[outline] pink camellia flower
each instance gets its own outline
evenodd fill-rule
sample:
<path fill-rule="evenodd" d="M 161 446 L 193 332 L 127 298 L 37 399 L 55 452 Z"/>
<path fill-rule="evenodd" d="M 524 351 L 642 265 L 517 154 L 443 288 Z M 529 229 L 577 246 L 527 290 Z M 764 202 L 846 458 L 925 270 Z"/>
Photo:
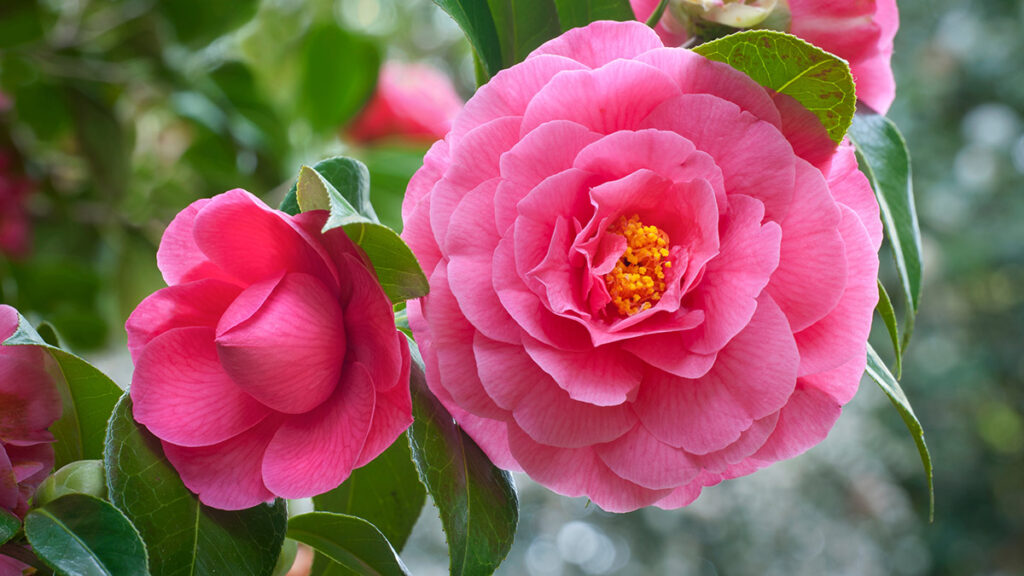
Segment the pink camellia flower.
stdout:
<path fill-rule="evenodd" d="M 22 517 L 28 509 L 28 501 L 39 485 L 50 473 L 54 464 L 53 435 L 47 430 L 62 414 L 61 400 L 54 380 L 56 368 L 51 357 L 43 350 L 34 346 L 12 345 L 0 347 L 0 508 Z M 0 343 L 10 337 L 17 329 L 19 317 L 15 309 L 5 305 L 0 305 Z"/>
<path fill-rule="evenodd" d="M 443 137 L 450 129 L 452 120 L 462 107 L 463 102 L 456 92 L 449 78 L 434 68 L 422 63 L 404 63 L 390 60 L 382 68 L 375 94 L 362 112 L 348 128 L 349 135 L 358 141 L 370 142 L 390 137 L 430 143 Z"/>
<path fill-rule="evenodd" d="M 652 504 L 670 509 L 688 504 L 706 487 L 800 453 L 822 440 L 856 390 L 866 363 L 866 341 L 876 300 L 877 251 L 882 237 L 878 206 L 849 146 L 822 145 L 823 128 L 794 101 L 773 97 L 744 74 L 684 49 L 663 47 L 655 32 L 640 23 L 597 22 L 545 43 L 523 62 L 498 74 L 469 101 L 446 138 L 433 146 L 410 184 L 403 207 L 404 235 L 430 277 L 430 295 L 409 305 L 410 323 L 423 354 L 430 388 L 498 466 L 524 472 L 559 493 L 587 496 L 607 511 L 626 511 Z"/>
<path fill-rule="evenodd" d="M 316 210 L 293 217 L 269 208 L 246 191 L 236 190 L 195 202 L 178 215 L 164 233 L 156 260 L 169 286 L 151 295 L 133 312 L 126 325 L 135 371 L 131 388 L 135 419 L 161 439 L 166 454 L 188 487 L 206 504 L 220 509 L 243 509 L 277 497 L 293 499 L 313 496 L 336 488 L 355 469 L 374 459 L 412 423 L 408 378 L 411 360 L 405 337 L 395 329 L 392 307 L 364 254 L 340 228 L 321 234 L 328 213 Z"/>
<path fill-rule="evenodd" d="M 858 98 L 879 113 L 887 113 L 895 94 L 895 83 L 890 63 L 893 50 L 893 42 L 899 23 L 896 0 L 672 0 L 673 9 L 667 10 L 656 29 L 667 46 L 679 46 L 688 39 L 687 27 L 679 15 L 693 12 L 695 8 L 708 11 L 710 17 L 723 24 L 736 24 L 717 17 L 723 12 L 740 12 L 748 18 L 739 27 L 754 27 L 768 21 L 771 11 L 789 12 L 789 17 L 778 18 L 779 22 L 788 23 L 784 30 L 848 61 L 856 82 Z M 629 0 L 639 20 L 647 20 L 659 4 L 659 0 Z"/>
<path fill-rule="evenodd" d="M 10 257 L 15 258 L 25 257 L 31 249 L 31 236 L 30 221 L 25 208 L 25 202 L 33 188 L 31 181 L 15 171 L 13 159 L 8 151 L 0 150 L 0 251 Z"/>

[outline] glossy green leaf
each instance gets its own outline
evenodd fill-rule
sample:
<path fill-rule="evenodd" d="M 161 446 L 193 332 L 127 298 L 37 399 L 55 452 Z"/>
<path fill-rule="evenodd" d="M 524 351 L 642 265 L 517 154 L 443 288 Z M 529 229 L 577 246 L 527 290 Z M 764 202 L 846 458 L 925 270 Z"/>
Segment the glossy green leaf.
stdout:
<path fill-rule="evenodd" d="M 104 466 L 102 460 L 81 460 L 67 464 L 46 478 L 36 491 L 33 500 L 33 507 L 43 506 L 48 503 L 69 494 L 81 493 L 106 500 L 107 494 Z"/>
<path fill-rule="evenodd" d="M 238 574 L 269 576 L 273 571 L 284 541 L 287 518 L 285 503 L 279 499 L 274 505 L 261 505 L 242 511 L 223 511 L 202 505 L 196 496 L 188 490 L 164 455 L 160 441 L 133 420 L 131 398 L 126 393 L 116 407 L 109 426 L 105 462 L 110 499 L 136 526 L 149 551 L 151 572 L 155 576 Z"/>
<path fill-rule="evenodd" d="M 878 282 L 879 299 L 876 309 L 882 318 L 894 349 L 895 359 L 895 369 L 897 378 L 901 377 L 902 361 L 902 353 L 896 316 L 891 300 L 880 279 Z"/>
<path fill-rule="evenodd" d="M 555 0 L 556 7 L 560 24 L 563 31 L 573 28 L 585 26 L 593 21 L 604 20 L 629 21 L 635 19 L 629 0 Z"/>
<path fill-rule="evenodd" d="M 4 544 L 13 538 L 21 528 L 21 520 L 9 512 L 3 509 L 0 509 L 0 545 Z"/>
<path fill-rule="evenodd" d="M 315 510 L 346 514 L 362 518 L 372 523 L 399 552 L 403 548 L 420 514 L 426 499 L 426 489 L 420 481 L 412 457 L 407 436 L 403 434 L 386 450 L 368 464 L 354 471 L 342 485 L 331 491 L 313 498 Z"/>
<path fill-rule="evenodd" d="M 880 207 L 882 220 L 892 251 L 903 294 L 907 303 L 904 320 L 902 349 L 905 349 L 913 332 L 921 292 L 922 260 L 921 236 L 913 194 L 910 159 L 905 141 L 896 126 L 886 117 L 874 114 L 856 114 L 849 135 L 857 150 L 858 162 L 873 188 Z"/>
<path fill-rule="evenodd" d="M 360 110 L 371 96 L 375 87 L 382 57 L 380 50 L 375 43 L 368 39 L 351 33 L 331 23 L 323 23 L 309 31 L 304 45 L 302 74 L 298 94 L 299 110 L 316 133 L 330 133 L 340 128 Z"/>
<path fill-rule="evenodd" d="M 104 439 L 107 422 L 122 391 L 104 374 L 84 360 L 66 351 L 47 344 L 24 317 L 19 316 L 18 329 L 2 344 L 7 345 L 31 345 L 45 349 L 55 361 L 63 378 L 56 378 L 63 403 L 63 415 L 49 428 L 57 440 L 54 444 L 55 465 L 59 468 L 73 461 L 85 459 L 102 459 L 104 450 Z"/>
<path fill-rule="evenodd" d="M 301 210 L 330 209 L 330 215 L 323 229 L 324 232 L 341 226 L 351 240 L 364 251 L 373 266 L 381 286 L 394 304 L 425 295 L 429 289 L 429 283 L 414 255 L 397 233 L 379 223 L 369 199 L 369 173 L 364 164 L 351 158 L 337 157 L 317 163 L 313 168 L 303 167 L 298 180 L 282 204 L 282 210 L 289 211 L 294 207 Z"/>
<path fill-rule="evenodd" d="M 503 68 L 501 43 L 488 3 L 481 0 L 434 0 L 435 3 L 449 14 L 464 32 L 487 78 L 491 77 Z"/>
<path fill-rule="evenodd" d="M 933 478 L 933 468 L 930 453 L 926 444 L 923 428 L 912 408 L 910 403 L 895 377 L 891 373 L 873 348 L 868 344 L 867 373 L 881 388 L 896 408 L 915 441 L 927 479 L 929 495 L 929 517 L 933 521 L 935 508 Z"/>
<path fill-rule="evenodd" d="M 97 576 L 148 575 L 146 549 L 137 530 L 122 512 L 107 502 L 82 494 L 70 494 L 29 512 L 25 519 L 25 533 L 35 554 L 58 574 L 73 576 Z"/>
<path fill-rule="evenodd" d="M 458 576 L 493 573 L 506 556 L 513 542 L 518 522 L 518 501 L 513 480 L 510 474 L 494 466 L 484 453 L 454 421 L 452 417 L 427 388 L 421 360 L 415 352 L 411 378 L 414 422 L 409 432 L 414 460 L 427 489 L 439 511 L 449 548 L 450 574 Z"/>
<path fill-rule="evenodd" d="M 288 537 L 308 545 L 323 555 L 357 574 L 371 576 L 407 576 L 409 573 L 393 548 L 379 530 L 366 520 L 353 516 L 328 512 L 315 512 L 292 517 L 288 523 Z"/>
<path fill-rule="evenodd" d="M 193 47 L 197 47 L 206 44 L 225 33 L 240 26 L 254 16 L 260 4 L 259 0 L 233 0 L 229 1 L 213 0 L 162 0 L 154 5 L 174 30 L 178 41 Z"/>
<path fill-rule="evenodd" d="M 545 42 L 561 33 L 558 14 L 554 0 L 487 0 L 499 39 L 502 53 L 502 62 L 504 67 L 509 67 L 524 60 L 528 54 Z"/>
<path fill-rule="evenodd" d="M 762 30 L 752 30 L 732 34 L 697 46 L 694 51 L 712 60 L 724 62 L 748 75 L 762 86 L 794 98 L 820 120 L 834 142 L 841 142 L 853 119 L 856 101 L 854 82 L 848 65 L 845 61 L 798 38 L 781 32 Z"/>

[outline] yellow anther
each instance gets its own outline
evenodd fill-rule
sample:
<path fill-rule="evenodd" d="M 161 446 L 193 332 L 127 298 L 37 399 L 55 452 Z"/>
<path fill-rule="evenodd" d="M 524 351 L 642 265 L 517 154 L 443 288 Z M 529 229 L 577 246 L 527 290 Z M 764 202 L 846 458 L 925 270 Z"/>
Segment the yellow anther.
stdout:
<path fill-rule="evenodd" d="M 645 226 L 640 220 L 638 215 L 634 214 L 628 218 L 622 216 L 608 229 L 609 233 L 621 235 L 626 239 L 627 245 L 625 250 L 613 270 L 604 276 L 611 298 L 611 303 L 620 315 L 629 316 L 650 308 L 659 301 L 666 289 L 665 270 L 671 266 L 668 235 L 656 226 Z"/>

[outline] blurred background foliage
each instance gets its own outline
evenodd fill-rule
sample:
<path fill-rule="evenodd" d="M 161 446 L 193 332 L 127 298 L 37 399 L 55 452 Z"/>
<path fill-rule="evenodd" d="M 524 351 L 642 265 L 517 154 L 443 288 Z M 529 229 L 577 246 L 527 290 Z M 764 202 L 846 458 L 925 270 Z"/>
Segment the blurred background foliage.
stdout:
<path fill-rule="evenodd" d="M 499 573 L 544 576 L 587 574 L 1024 575 L 1024 224 L 1024 2 L 1017 0 L 903 0 L 894 63 L 899 90 L 891 115 L 909 142 L 926 253 L 926 280 L 919 326 L 906 359 L 903 384 L 924 424 L 936 466 L 936 521 L 927 524 L 927 495 L 916 452 L 897 414 L 874 385 L 866 382 L 827 441 L 804 456 L 707 491 L 695 505 L 681 511 L 645 510 L 626 515 L 608 515 L 581 500 L 558 497 L 519 476 L 523 510 L 516 545 Z M 142 297 L 163 285 L 153 258 L 165 223 L 191 202 L 238 186 L 275 204 L 303 165 L 340 152 L 361 158 L 370 167 L 375 206 L 385 223 L 400 229 L 399 209 L 406 182 L 420 164 L 425 144 L 394 139 L 363 146 L 346 135 L 345 127 L 366 103 L 385 59 L 425 60 L 451 76 L 464 96 L 471 94 L 474 74 L 468 49 L 455 23 L 427 0 L 5 0 L 0 5 L 0 128 L 0 178 L 25 201 L 19 209 L 0 198 L 0 236 L 17 209 L 26 212 L 32 245 L 0 250 L 0 300 L 56 325 L 71 346 L 97 360 L 123 385 L 130 379 L 130 363 L 124 351 L 122 322 Z M 446 550 L 436 514 L 428 508 L 402 555 L 414 574 L 445 574 Z"/>

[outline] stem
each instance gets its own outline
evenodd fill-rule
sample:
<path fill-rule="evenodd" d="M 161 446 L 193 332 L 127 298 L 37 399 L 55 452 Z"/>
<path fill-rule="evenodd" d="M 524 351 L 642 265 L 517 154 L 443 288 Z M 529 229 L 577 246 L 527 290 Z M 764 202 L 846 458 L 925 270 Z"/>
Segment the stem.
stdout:
<path fill-rule="evenodd" d="M 30 566 L 36 569 L 38 575 L 52 575 L 53 571 L 41 561 L 28 549 L 14 542 L 8 542 L 0 547 L 0 555 L 5 555 Z"/>
<path fill-rule="evenodd" d="M 655 10 L 647 20 L 646 23 L 649 27 L 654 28 L 658 23 L 662 17 L 668 5 L 669 0 L 661 0 Z"/>

